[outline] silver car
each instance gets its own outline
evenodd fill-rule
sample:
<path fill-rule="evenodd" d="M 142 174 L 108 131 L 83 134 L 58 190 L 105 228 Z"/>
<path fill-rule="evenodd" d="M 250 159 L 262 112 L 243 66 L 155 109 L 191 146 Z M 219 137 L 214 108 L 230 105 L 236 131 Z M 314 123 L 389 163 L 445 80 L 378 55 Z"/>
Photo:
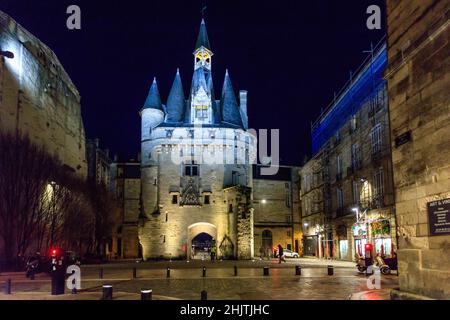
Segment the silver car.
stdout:
<path fill-rule="evenodd" d="M 284 249 L 283 252 L 284 256 L 288 258 L 299 258 L 299 254 L 296 252 L 290 251 L 292 250 Z"/>

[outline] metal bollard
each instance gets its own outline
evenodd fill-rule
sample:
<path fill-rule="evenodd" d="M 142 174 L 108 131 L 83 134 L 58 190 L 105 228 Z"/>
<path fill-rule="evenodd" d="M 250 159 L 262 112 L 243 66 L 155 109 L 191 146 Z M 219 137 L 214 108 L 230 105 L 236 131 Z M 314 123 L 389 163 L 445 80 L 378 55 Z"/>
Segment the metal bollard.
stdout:
<path fill-rule="evenodd" d="M 113 296 L 113 289 L 112 285 L 103 285 L 103 293 L 102 300 L 112 300 Z"/>
<path fill-rule="evenodd" d="M 238 274 L 238 270 L 237 266 L 234 266 L 234 276 L 237 276 Z"/>
<path fill-rule="evenodd" d="M 203 290 L 202 292 L 201 290 L 201 300 L 207 300 L 207 291 Z"/>
<path fill-rule="evenodd" d="M 203 267 L 202 276 L 205 277 L 206 277 L 206 267 Z"/>
<path fill-rule="evenodd" d="M 5 287 L 5 293 L 6 295 L 10 295 L 11 293 L 11 280 L 10 278 L 6 280 Z"/>
<path fill-rule="evenodd" d="M 137 277 L 137 270 L 134 266 L 133 271 L 133 279 L 136 279 Z"/>
<path fill-rule="evenodd" d="M 328 272 L 328 276 L 329 274 L 330 276 L 334 274 L 334 267 L 330 265 L 327 267 Z"/>
<path fill-rule="evenodd" d="M 263 270 L 263 275 L 265 276 L 269 276 L 269 267 L 264 267 Z"/>
<path fill-rule="evenodd" d="M 152 290 L 150 289 L 145 289 L 141 290 L 141 300 L 152 300 Z"/>
<path fill-rule="evenodd" d="M 100 268 L 99 271 L 99 278 L 102 279 L 103 279 L 103 276 L 104 272 L 103 268 Z"/>
<path fill-rule="evenodd" d="M 301 267 L 300 266 L 296 266 L 295 269 L 295 275 L 300 276 L 301 274 Z"/>
<path fill-rule="evenodd" d="M 170 278 L 170 269 L 171 268 L 167 267 L 166 276 L 168 278 Z"/>

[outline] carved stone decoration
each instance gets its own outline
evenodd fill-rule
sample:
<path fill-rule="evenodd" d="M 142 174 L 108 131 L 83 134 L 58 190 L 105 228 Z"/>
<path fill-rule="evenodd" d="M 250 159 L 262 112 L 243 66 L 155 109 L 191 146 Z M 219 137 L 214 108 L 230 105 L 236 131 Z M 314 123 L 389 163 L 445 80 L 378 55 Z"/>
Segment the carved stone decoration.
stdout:
<path fill-rule="evenodd" d="M 200 195 L 197 184 L 195 183 L 194 179 L 190 178 L 187 182 L 187 183 L 181 195 L 181 199 L 180 204 L 182 206 L 191 205 L 196 206 L 200 206 L 201 204 L 200 199 Z"/>

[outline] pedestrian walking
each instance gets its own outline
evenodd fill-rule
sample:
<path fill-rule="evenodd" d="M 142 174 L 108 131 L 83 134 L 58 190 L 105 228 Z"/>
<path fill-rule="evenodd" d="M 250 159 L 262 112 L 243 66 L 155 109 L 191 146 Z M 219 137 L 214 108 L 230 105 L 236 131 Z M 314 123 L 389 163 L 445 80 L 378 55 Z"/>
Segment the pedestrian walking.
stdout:
<path fill-rule="evenodd" d="M 280 243 L 278 246 L 278 254 L 279 264 L 281 264 L 281 260 L 282 261 L 286 262 L 286 260 L 284 256 L 283 248 Z"/>

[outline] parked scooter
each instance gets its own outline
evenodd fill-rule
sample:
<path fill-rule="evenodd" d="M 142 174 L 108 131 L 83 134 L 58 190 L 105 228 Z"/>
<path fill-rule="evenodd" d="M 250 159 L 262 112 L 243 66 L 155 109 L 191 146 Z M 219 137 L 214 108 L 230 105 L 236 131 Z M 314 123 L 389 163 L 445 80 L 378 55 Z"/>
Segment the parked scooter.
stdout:
<path fill-rule="evenodd" d="M 36 256 L 32 256 L 27 260 L 26 267 L 26 277 L 28 278 L 32 277 L 36 274 L 40 272 L 41 272 L 41 264 L 39 255 L 34 255 Z"/>
<path fill-rule="evenodd" d="M 389 266 L 385 263 L 384 259 L 378 254 L 377 255 L 375 259 L 375 264 L 380 270 L 383 275 L 387 275 L 390 274 L 391 271 Z"/>
<path fill-rule="evenodd" d="M 367 268 L 365 258 L 361 255 L 359 253 L 355 253 L 355 258 L 357 263 L 356 266 L 359 272 L 362 273 L 366 272 Z"/>
<path fill-rule="evenodd" d="M 372 261 L 372 264 L 380 269 L 380 271 L 383 275 L 387 275 L 391 273 L 391 268 L 387 265 L 382 257 L 378 254 L 375 259 L 375 261 Z M 366 259 L 357 253 L 356 252 L 355 257 L 357 262 L 356 266 L 359 272 L 361 273 L 365 273 L 367 269 L 368 266 L 366 264 Z"/>

